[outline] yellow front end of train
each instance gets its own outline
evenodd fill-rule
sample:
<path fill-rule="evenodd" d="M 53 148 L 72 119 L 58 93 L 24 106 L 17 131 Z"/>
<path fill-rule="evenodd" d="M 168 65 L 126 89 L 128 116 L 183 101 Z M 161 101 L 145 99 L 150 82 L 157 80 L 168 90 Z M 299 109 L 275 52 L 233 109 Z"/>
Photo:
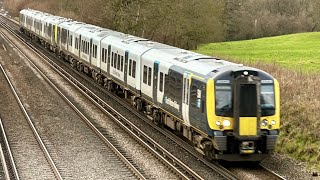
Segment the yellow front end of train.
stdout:
<path fill-rule="evenodd" d="M 225 76 L 221 76 L 215 79 L 211 79 L 207 81 L 206 89 L 206 93 L 207 118 L 210 129 L 213 131 L 212 136 L 213 150 L 214 158 L 230 161 L 260 161 L 266 157 L 275 147 L 276 140 L 280 129 L 280 91 L 279 84 L 277 80 L 268 76 L 264 76 L 260 77 L 256 72 L 241 71 L 237 71 L 235 75 L 231 77 Z"/>

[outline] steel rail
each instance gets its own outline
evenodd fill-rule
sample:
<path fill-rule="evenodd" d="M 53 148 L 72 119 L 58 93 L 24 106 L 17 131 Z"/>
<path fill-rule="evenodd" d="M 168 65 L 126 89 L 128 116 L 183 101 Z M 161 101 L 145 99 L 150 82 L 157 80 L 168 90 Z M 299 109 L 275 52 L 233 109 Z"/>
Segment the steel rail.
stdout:
<path fill-rule="evenodd" d="M 11 166 L 12 172 L 13 170 L 13 175 L 16 180 L 19 180 L 20 178 L 15 164 L 14 160 L 9 143 L 8 142 L 4 127 L 2 121 L 1 117 L 0 119 L 0 126 L 3 137 L 4 144 L 6 148 L 9 158 Z M 6 166 L 3 167 L 5 174 L 5 176 L 6 180 L 10 180 L 10 178 L 8 168 L 6 164 L 5 157 L 2 150 L 2 144 L 1 147 L 1 154 L 2 164 Z M 0 63 L 0 67 L 2 67 L 1 65 Z"/>
<path fill-rule="evenodd" d="M 36 129 L 31 119 L 21 101 L 15 89 L 5 71 L 2 66 L 0 66 L 1 70 L 4 74 L 7 81 L 22 111 L 31 129 L 43 152 L 55 175 L 57 179 L 62 180 L 61 174 L 60 173 L 56 166 L 47 149 L 41 138 Z M 1 34 L 4 36 L 1 31 L 0 34 Z"/>
<path fill-rule="evenodd" d="M 111 117 L 125 130 L 136 139 L 142 143 L 146 147 L 155 154 L 182 178 L 185 179 L 197 179 L 202 180 L 203 178 L 185 164 L 178 159 L 159 144 L 149 137 L 142 131 L 127 119 L 106 103 L 87 88 L 74 78 L 56 64 L 49 58 L 34 47 L 31 49 L 42 58 L 61 75 L 71 83 L 87 97 L 91 101 L 97 105 L 97 106 Z M 16 47 L 30 62 L 34 66 L 38 69 L 34 63 L 32 62 Z M 112 113 L 108 112 L 105 108 L 107 107 Z M 186 172 L 181 172 L 180 168 L 181 169 Z M 141 138 L 142 137 L 146 140 L 142 140 Z M 25 42 L 19 38 L 20 41 Z M 42 74 L 41 69 L 39 73 Z M 28 46 L 32 46 L 30 43 Z M 149 145 L 151 142 L 152 146 Z M 126 127 L 129 126 L 130 128 Z M 125 122 L 125 124 L 122 123 Z"/>
<path fill-rule="evenodd" d="M 104 91 L 109 94 L 108 95 L 113 97 L 117 102 L 124 106 L 136 115 L 142 119 L 145 119 L 145 122 L 152 126 L 162 133 L 170 139 L 182 147 L 201 161 L 209 167 L 213 169 L 223 176 L 228 179 L 239 179 L 234 175 L 230 174 L 227 169 L 217 163 L 213 162 L 209 162 L 204 158 L 197 152 L 192 149 L 188 148 L 189 145 L 179 139 L 176 138 L 169 133 L 162 129 L 156 126 L 149 121 L 145 116 L 140 113 L 136 111 L 132 111 L 132 106 L 128 107 L 128 104 L 126 103 L 121 99 L 120 99 L 107 91 Z M 124 118 L 121 114 L 117 113 L 112 107 L 107 104 L 101 99 L 93 94 L 89 95 L 85 92 L 91 91 L 89 89 L 82 85 L 81 89 L 77 86 L 80 86 L 78 85 L 76 86 L 79 90 L 84 91 L 84 95 L 85 95 L 94 103 L 104 109 L 105 112 L 110 113 L 103 108 L 107 107 L 112 110 L 110 111 L 116 112 L 116 116 L 120 117 L 122 119 Z M 270 174 L 272 174 L 276 179 L 280 179 L 284 180 L 287 178 L 285 178 L 273 171 L 260 164 L 260 167 L 266 171 Z M 64 74 L 67 74 L 64 70 L 57 65 L 52 65 L 57 69 L 61 69 L 62 73 L 58 71 L 57 72 L 64 76 Z M 78 84 L 79 83 L 76 79 L 70 80 L 68 79 L 69 82 Z M 127 121 L 131 129 L 132 128 L 131 124 L 134 126 L 131 122 Z M 138 129 L 138 134 L 142 136 L 142 130 L 141 133 L 138 127 Z M 17 22 L 10 20 L 16 25 L 17 25 Z M 133 136 L 134 134 L 133 133 L 129 131 Z M 101 88 L 100 86 L 96 86 L 96 87 Z M 144 134 L 143 134 L 143 136 L 148 136 Z M 54 63 L 53 60 L 52 63 Z"/>
<path fill-rule="evenodd" d="M 274 178 L 281 180 L 286 180 L 286 178 L 278 174 L 274 171 L 273 171 L 270 169 L 261 164 L 260 163 L 260 167 L 266 171 L 273 176 L 274 176 Z"/>
<path fill-rule="evenodd" d="M 97 134 L 102 141 L 121 159 L 121 161 L 125 163 L 139 179 L 146 179 L 134 165 L 122 154 L 121 153 L 102 133 L 98 130 L 82 112 L 65 96 L 58 88 L 42 71 L 19 49 L 10 39 L 6 37 L 7 40 L 21 53 L 23 57 L 29 61 L 39 73 L 46 81 L 68 104 L 81 118 L 93 131 L 93 132 Z M 44 58 L 36 52 L 34 51 L 39 57 Z"/>

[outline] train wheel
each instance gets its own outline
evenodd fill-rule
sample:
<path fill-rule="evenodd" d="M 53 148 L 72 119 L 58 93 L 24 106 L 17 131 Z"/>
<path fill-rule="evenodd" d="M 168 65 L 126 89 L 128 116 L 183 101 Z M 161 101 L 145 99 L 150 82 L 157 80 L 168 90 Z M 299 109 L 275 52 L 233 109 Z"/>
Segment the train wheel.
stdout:
<path fill-rule="evenodd" d="M 102 85 L 103 83 L 103 79 L 101 74 L 98 74 L 97 76 L 97 80 L 98 84 Z"/>
<path fill-rule="evenodd" d="M 77 66 L 76 60 L 72 58 L 71 59 L 71 66 L 74 68 L 78 67 Z"/>
<path fill-rule="evenodd" d="M 83 72 L 84 71 L 84 67 L 82 63 L 80 65 L 80 72 Z"/>
<path fill-rule="evenodd" d="M 205 158 L 211 161 L 215 159 L 215 151 L 213 147 L 212 142 L 208 141 L 206 141 L 202 143 L 203 148 L 204 146 L 203 151 L 205 155 Z"/>
<path fill-rule="evenodd" d="M 114 87 L 112 81 L 108 81 L 107 86 L 107 90 L 111 92 L 115 91 L 114 90 Z"/>
<path fill-rule="evenodd" d="M 142 111 L 143 107 L 143 103 L 141 99 L 138 98 L 136 101 L 136 108 L 138 111 Z"/>
<path fill-rule="evenodd" d="M 153 115 L 152 115 L 154 123 L 158 125 L 161 124 L 161 115 L 158 109 L 154 109 L 156 110 L 153 110 Z"/>

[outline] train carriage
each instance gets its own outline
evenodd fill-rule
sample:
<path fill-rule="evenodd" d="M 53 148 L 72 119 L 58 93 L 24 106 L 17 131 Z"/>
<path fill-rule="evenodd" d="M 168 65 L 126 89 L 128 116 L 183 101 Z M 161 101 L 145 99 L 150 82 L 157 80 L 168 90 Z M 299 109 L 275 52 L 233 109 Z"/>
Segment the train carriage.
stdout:
<path fill-rule="evenodd" d="M 103 54 L 102 55 L 103 58 L 101 68 L 102 72 L 107 75 L 105 76 L 111 78 L 118 82 L 125 90 L 126 94 L 128 89 L 134 94 L 140 97 L 140 69 L 141 55 L 151 47 L 145 47 L 136 42 L 146 40 L 142 38 L 138 38 L 134 36 L 129 36 L 122 33 L 113 32 L 113 34 L 105 38 L 101 42 L 101 46 Z"/>
<path fill-rule="evenodd" d="M 146 113 L 154 122 L 166 125 L 189 140 L 201 152 L 210 158 L 232 161 L 260 161 L 274 149 L 280 126 L 280 98 L 279 83 L 269 74 L 261 70 L 226 61 L 140 38 L 82 23 L 28 9 L 20 12 L 20 24 L 22 32 L 28 35 L 34 35 L 44 41 L 55 52 L 65 52 L 73 67 L 77 67 L 78 70 L 87 74 L 110 90 L 122 90 L 127 98 L 131 98 L 131 102 L 138 110 Z M 40 22 L 44 28 L 44 37 L 37 27 L 34 22 Z"/>
<path fill-rule="evenodd" d="M 69 30 L 73 25 L 77 23 L 77 22 L 68 20 L 70 21 L 65 21 L 59 24 L 58 23 L 58 28 L 60 32 L 61 32 L 59 37 L 58 38 L 58 47 L 60 51 L 60 54 L 68 54 L 72 48 L 73 44 L 73 37 Z"/>
<path fill-rule="evenodd" d="M 35 14 L 34 19 L 35 34 L 41 37 L 44 37 L 45 35 L 45 22 L 47 21 L 45 21 L 49 16 L 50 18 L 50 14 L 44 13 L 38 12 L 40 13 Z"/>
<path fill-rule="evenodd" d="M 22 29 L 22 27 L 26 27 L 26 15 L 28 11 L 27 9 L 24 9 L 20 11 L 19 16 L 19 23 L 21 27 Z"/>
<path fill-rule="evenodd" d="M 21 26 L 27 28 L 25 29 L 31 31 L 29 32 L 34 32 L 34 16 L 39 13 L 41 12 L 37 11 L 32 11 L 26 10 L 22 10 L 20 14 L 20 19 L 21 17 L 20 22 Z"/>

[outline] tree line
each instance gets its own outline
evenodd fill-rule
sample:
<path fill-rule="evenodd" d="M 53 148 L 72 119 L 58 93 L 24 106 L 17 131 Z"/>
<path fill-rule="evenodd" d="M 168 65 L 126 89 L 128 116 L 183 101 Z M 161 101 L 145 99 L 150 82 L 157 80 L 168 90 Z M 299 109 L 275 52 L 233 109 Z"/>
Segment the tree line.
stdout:
<path fill-rule="evenodd" d="M 200 0 L 132 0 L 29 0 L 4 0 L 5 7 L 13 14 L 17 15 L 20 10 L 27 7 L 40 10 L 92 24 L 150 39 L 175 46 L 187 49 L 196 49 L 200 43 L 241 40 L 280 35 L 301 32 L 319 31 L 320 27 L 319 23 L 320 19 L 320 1 L 316 0 Z"/>

